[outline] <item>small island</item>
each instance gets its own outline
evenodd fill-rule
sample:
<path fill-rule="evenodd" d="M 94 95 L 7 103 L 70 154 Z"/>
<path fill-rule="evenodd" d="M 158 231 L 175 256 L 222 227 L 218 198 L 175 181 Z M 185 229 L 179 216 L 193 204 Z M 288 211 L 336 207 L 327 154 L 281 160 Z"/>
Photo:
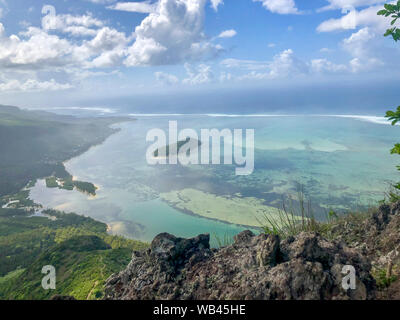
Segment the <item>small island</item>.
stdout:
<path fill-rule="evenodd" d="M 155 158 L 159 157 L 159 154 L 165 154 L 166 157 L 168 157 L 172 154 L 170 154 L 170 149 L 177 150 L 177 154 L 179 155 L 181 147 L 190 142 L 191 138 L 189 137 L 188 136 L 185 140 L 181 140 L 174 144 L 171 144 L 155 150 L 153 154 Z M 197 148 L 201 146 L 201 141 L 194 139 L 191 140 L 197 142 Z M 175 147 L 176 145 L 176 149 Z"/>
<path fill-rule="evenodd" d="M 70 176 L 66 178 L 58 178 L 54 176 L 51 176 L 46 178 L 46 187 L 49 188 L 57 188 L 71 191 L 75 188 L 79 191 L 90 195 L 95 196 L 96 194 L 97 187 L 93 184 L 89 182 L 79 181 L 75 180 Z"/>

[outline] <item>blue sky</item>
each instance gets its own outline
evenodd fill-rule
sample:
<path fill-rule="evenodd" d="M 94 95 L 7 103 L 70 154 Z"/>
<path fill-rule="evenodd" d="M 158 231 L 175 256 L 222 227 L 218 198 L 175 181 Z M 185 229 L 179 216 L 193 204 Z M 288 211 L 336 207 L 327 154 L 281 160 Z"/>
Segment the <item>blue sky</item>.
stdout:
<path fill-rule="evenodd" d="M 198 96 L 217 90 L 226 93 L 247 90 L 290 92 L 292 88 L 308 85 L 309 95 L 313 94 L 312 88 L 318 85 L 334 90 L 341 85 L 360 87 L 376 83 L 380 90 L 390 83 L 388 96 L 394 97 L 397 87 L 392 85 L 399 80 L 399 47 L 391 40 L 382 36 L 389 22 L 375 14 L 386 1 L 368 0 L 155 0 L 141 1 L 94 0 L 0 0 L 0 102 L 34 107 L 51 106 L 103 105 L 101 101 L 146 95 L 153 97 L 158 95 L 171 96 L 193 93 Z"/>

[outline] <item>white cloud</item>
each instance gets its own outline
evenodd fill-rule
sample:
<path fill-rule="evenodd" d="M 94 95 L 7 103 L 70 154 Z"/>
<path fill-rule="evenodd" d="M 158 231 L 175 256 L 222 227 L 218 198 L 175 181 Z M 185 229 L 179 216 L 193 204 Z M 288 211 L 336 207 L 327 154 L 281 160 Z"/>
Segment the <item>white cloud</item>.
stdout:
<path fill-rule="evenodd" d="M 0 67 L 5 68 L 19 68 L 35 69 L 49 67 L 55 67 L 65 65 L 68 59 L 67 57 L 72 51 L 71 44 L 67 40 L 58 38 L 57 36 L 48 34 L 42 30 L 34 27 L 29 27 L 27 31 L 20 34 L 24 39 L 21 40 L 18 36 L 12 35 L 9 37 L 6 36 L 4 27 L 0 22 Z"/>
<path fill-rule="evenodd" d="M 174 75 L 162 72 L 155 72 L 156 81 L 164 85 L 173 85 L 178 83 L 179 81 L 179 79 L 175 76 Z"/>
<path fill-rule="evenodd" d="M 96 68 L 117 66 L 121 64 L 126 55 L 127 47 L 130 40 L 125 34 L 109 27 L 105 27 L 98 31 L 97 35 L 91 41 L 86 41 L 80 46 L 76 48 L 74 54 L 76 58 L 83 58 L 86 60 L 92 57 L 96 57 L 90 62 L 86 62 L 86 67 L 96 67 Z"/>
<path fill-rule="evenodd" d="M 205 84 L 210 82 L 213 80 L 214 76 L 210 66 L 203 64 L 201 64 L 196 68 L 195 69 L 190 65 L 186 63 L 185 67 L 188 77 L 183 80 L 184 85 L 185 84 L 194 85 Z"/>
<path fill-rule="evenodd" d="M 231 29 L 229 30 L 228 30 L 221 32 L 218 36 L 218 38 L 231 38 L 237 35 L 237 32 L 235 30 Z"/>
<path fill-rule="evenodd" d="M 318 26 L 317 29 L 318 32 L 330 32 L 340 30 L 355 29 L 358 27 L 368 26 L 373 28 L 378 31 L 382 32 L 387 29 L 390 24 L 390 20 L 381 16 L 376 15 L 378 11 L 384 7 L 380 6 L 372 6 L 367 8 L 360 11 L 352 11 L 348 13 L 342 17 L 337 19 L 330 19 L 325 21 Z"/>
<path fill-rule="evenodd" d="M 119 66 L 126 55 L 126 48 L 130 40 L 125 34 L 109 27 L 104 27 L 98 30 L 95 36 L 90 40 L 85 40 L 80 44 L 71 43 L 69 40 L 60 38 L 56 35 L 49 34 L 43 30 L 35 27 L 29 27 L 26 32 L 20 33 L 20 36 L 12 35 L 8 38 L 5 34 L 4 26 L 0 22 L 0 67 L 12 69 L 18 68 L 28 70 L 51 69 L 56 69 L 74 66 L 84 68 Z"/>
<path fill-rule="evenodd" d="M 92 17 L 92 15 L 90 14 L 78 16 L 74 16 L 69 14 L 57 15 L 53 15 L 50 13 L 42 18 L 42 28 L 47 31 L 58 31 L 63 33 L 67 33 L 73 36 L 92 36 L 96 35 L 98 28 L 104 27 L 104 22 Z"/>
<path fill-rule="evenodd" d="M 107 7 L 108 9 L 115 10 L 131 12 L 144 13 L 148 13 L 155 12 L 156 10 L 157 4 L 152 3 L 149 1 L 144 1 L 142 2 L 118 2 L 115 4 L 111 6 Z"/>
<path fill-rule="evenodd" d="M 382 48 L 380 43 L 373 43 L 377 36 L 367 27 L 354 33 L 348 38 L 344 39 L 343 43 L 343 47 L 353 58 L 350 62 L 351 71 L 356 73 L 363 71 L 367 71 L 383 65 L 385 60 L 390 64 L 390 59 L 382 59 L 378 56 L 382 56 Z"/>
<path fill-rule="evenodd" d="M 269 43 L 268 46 L 268 48 L 272 48 L 276 47 L 276 44 L 274 43 Z"/>
<path fill-rule="evenodd" d="M 98 4 L 109 4 L 114 2 L 117 0 L 86 0 L 86 1 Z"/>
<path fill-rule="evenodd" d="M 223 5 L 224 4 L 223 0 L 210 0 L 211 2 L 211 6 L 215 11 L 219 11 L 218 10 L 219 5 Z"/>
<path fill-rule="evenodd" d="M 283 14 L 298 14 L 300 13 L 296 6 L 294 0 L 252 0 L 255 2 L 262 2 L 262 5 L 268 10 L 274 13 Z"/>
<path fill-rule="evenodd" d="M 0 92 L 16 92 L 21 91 L 26 92 L 47 91 L 51 91 L 66 90 L 74 87 L 70 84 L 63 84 L 57 83 L 53 78 L 49 81 L 45 81 L 41 82 L 34 79 L 30 79 L 23 82 L 18 80 L 14 79 L 7 82 L 0 82 Z"/>
<path fill-rule="evenodd" d="M 344 72 L 348 70 L 347 66 L 342 64 L 335 64 L 328 60 L 324 58 L 325 59 L 315 59 L 311 61 L 311 71 L 317 73 L 324 73 L 328 72 L 329 73 L 334 72 L 332 73 L 340 72 Z"/>
<path fill-rule="evenodd" d="M 228 68 L 238 68 L 248 70 L 256 70 L 265 69 L 269 66 L 269 62 L 264 61 L 246 60 L 236 59 L 230 58 L 228 59 L 224 59 L 220 64 L 225 67 Z"/>
<path fill-rule="evenodd" d="M 222 49 L 220 46 L 212 44 L 206 37 L 203 31 L 206 0 L 160 0 L 156 12 L 150 13 L 135 30 L 136 40 L 132 46 L 128 49 L 128 56 L 124 63 L 128 66 L 149 65 L 162 65 L 182 63 L 188 61 L 205 59 L 215 57 Z"/>
<path fill-rule="evenodd" d="M 288 49 L 275 56 L 273 60 L 269 65 L 270 71 L 269 73 L 270 77 L 275 78 L 286 77 L 290 75 L 301 74 L 308 73 L 308 68 L 306 64 L 302 61 L 300 59 L 296 58 L 292 49 Z"/>
<path fill-rule="evenodd" d="M 318 11 L 322 11 L 340 9 L 348 9 L 352 7 L 356 8 L 362 6 L 368 6 L 382 3 L 387 1 L 377 0 L 326 0 L 330 3 L 328 5 L 324 7 L 319 9 Z"/>
<path fill-rule="evenodd" d="M 250 70 L 250 72 L 237 78 L 240 80 L 260 80 L 269 79 L 286 78 L 309 73 L 310 69 L 307 63 L 304 62 L 296 57 L 292 49 L 287 49 L 278 54 L 273 57 L 272 61 L 256 61 L 248 60 L 226 59 L 220 63 L 227 68 L 236 68 L 246 70 Z"/>

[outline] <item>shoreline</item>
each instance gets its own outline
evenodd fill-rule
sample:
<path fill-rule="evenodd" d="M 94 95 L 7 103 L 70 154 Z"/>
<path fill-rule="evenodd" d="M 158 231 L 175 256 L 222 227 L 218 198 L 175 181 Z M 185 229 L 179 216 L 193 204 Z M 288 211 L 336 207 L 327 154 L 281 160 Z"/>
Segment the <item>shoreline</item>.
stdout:
<path fill-rule="evenodd" d="M 263 228 L 260 226 L 255 226 L 240 224 L 234 223 L 216 218 L 207 217 L 193 212 L 187 209 L 183 209 L 178 207 L 172 203 L 160 197 L 159 199 L 166 204 L 177 211 L 187 215 L 195 217 L 213 221 L 226 224 L 228 225 L 241 227 L 247 229 L 259 230 Z"/>

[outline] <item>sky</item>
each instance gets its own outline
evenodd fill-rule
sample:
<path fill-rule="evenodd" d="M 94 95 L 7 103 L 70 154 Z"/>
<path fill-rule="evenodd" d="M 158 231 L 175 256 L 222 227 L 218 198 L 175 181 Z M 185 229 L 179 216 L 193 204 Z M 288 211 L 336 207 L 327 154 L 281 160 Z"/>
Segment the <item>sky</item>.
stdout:
<path fill-rule="evenodd" d="M 219 108 L 227 112 L 232 108 L 247 108 L 258 111 L 268 106 L 277 109 L 292 106 L 329 108 L 332 113 L 340 108 L 355 108 L 380 109 L 398 101 L 399 59 L 400 46 L 382 35 L 391 21 L 375 14 L 386 1 L 370 0 L 156 0 L 138 1 L 98 0 L 0 0 L 0 104 L 10 104 L 36 108 L 130 106 L 144 112 L 178 109 L 195 112 L 202 108 Z"/>

